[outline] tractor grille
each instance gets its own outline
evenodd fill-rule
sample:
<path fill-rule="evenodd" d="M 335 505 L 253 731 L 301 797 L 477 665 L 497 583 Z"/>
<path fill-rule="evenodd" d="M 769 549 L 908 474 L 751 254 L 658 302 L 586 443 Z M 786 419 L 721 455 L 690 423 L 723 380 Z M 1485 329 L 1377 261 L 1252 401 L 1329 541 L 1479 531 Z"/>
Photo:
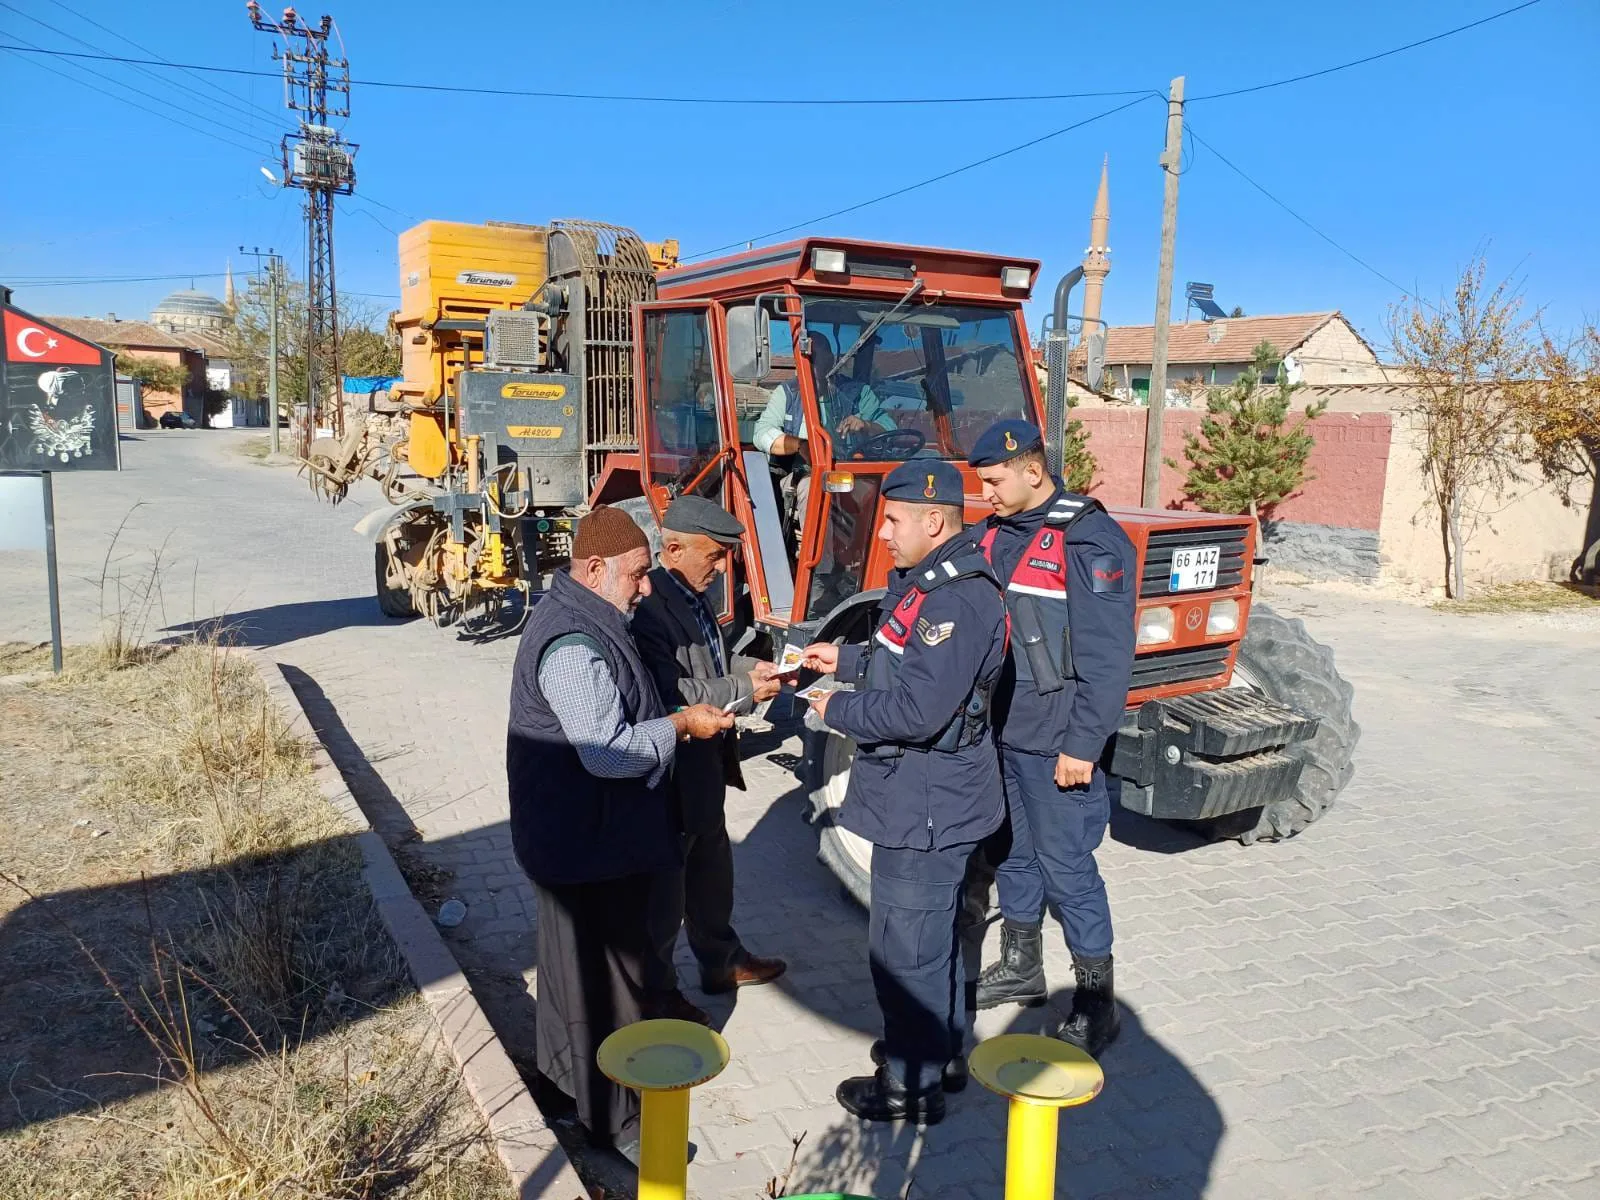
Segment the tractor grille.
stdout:
<path fill-rule="evenodd" d="M 1227 526 L 1222 527 L 1200 527 L 1150 533 L 1141 578 L 1139 596 L 1145 598 L 1170 595 L 1169 584 L 1174 549 L 1184 547 L 1218 545 L 1220 550 L 1216 589 L 1238 586 L 1243 581 L 1247 536 L 1247 526 Z"/>
<path fill-rule="evenodd" d="M 1218 644 L 1198 647 L 1177 649 L 1141 654 L 1134 659 L 1130 690 L 1203 680 L 1222 675 L 1226 668 L 1230 644 Z"/>

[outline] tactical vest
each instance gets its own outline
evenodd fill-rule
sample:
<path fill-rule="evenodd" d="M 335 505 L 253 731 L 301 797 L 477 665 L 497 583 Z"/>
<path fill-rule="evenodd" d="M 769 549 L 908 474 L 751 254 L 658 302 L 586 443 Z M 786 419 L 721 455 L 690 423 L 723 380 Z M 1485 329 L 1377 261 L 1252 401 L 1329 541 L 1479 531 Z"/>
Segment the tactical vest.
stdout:
<path fill-rule="evenodd" d="M 1017 679 L 1029 681 L 1039 693 L 1058 692 L 1073 675 L 1068 598 L 1067 530 L 1081 517 L 1104 506 L 1094 499 L 1065 492 L 1052 501 L 1043 522 L 1024 551 L 1004 588 L 1011 635 L 1021 651 L 1013 657 Z M 978 544 L 986 560 L 992 562 L 992 551 L 998 528 L 992 524 Z"/>
<path fill-rule="evenodd" d="M 874 635 L 875 647 L 868 660 L 865 682 L 869 689 L 891 690 L 897 683 L 907 641 L 916 632 L 922 607 L 930 593 L 947 584 L 966 578 L 983 578 L 999 590 L 999 584 L 985 556 L 966 551 L 938 563 L 918 575 Z M 979 743 L 988 732 L 991 697 L 999 672 L 999 665 L 988 678 L 978 680 L 959 711 L 933 740 L 914 749 L 952 752 Z M 872 743 L 859 746 L 857 752 L 880 758 L 898 757 L 907 748 L 898 743 Z"/>
<path fill-rule="evenodd" d="M 825 400 L 819 395 L 819 407 L 823 410 L 824 422 L 830 429 L 841 419 L 858 411 L 863 384 L 849 379 L 836 382 L 832 400 Z M 804 417 L 800 391 L 795 380 L 784 380 L 781 385 L 785 398 L 785 408 L 782 429 L 784 434 L 798 438 Z"/>

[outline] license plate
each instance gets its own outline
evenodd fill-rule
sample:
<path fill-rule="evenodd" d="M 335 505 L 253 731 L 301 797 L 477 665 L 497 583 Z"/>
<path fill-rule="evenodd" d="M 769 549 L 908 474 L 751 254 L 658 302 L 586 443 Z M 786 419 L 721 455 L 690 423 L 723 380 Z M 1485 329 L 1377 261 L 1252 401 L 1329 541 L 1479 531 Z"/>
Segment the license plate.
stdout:
<path fill-rule="evenodd" d="M 1169 582 L 1169 592 L 1175 592 L 1215 587 L 1217 580 L 1221 547 L 1214 545 L 1183 548 L 1174 551 Z"/>

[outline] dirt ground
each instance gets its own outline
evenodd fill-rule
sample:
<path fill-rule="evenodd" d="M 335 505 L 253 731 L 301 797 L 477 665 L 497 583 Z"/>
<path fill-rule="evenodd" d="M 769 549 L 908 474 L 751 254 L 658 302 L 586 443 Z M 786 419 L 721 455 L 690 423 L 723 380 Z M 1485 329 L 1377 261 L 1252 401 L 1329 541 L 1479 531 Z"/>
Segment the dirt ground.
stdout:
<path fill-rule="evenodd" d="M 214 645 L 137 654 L 113 670 L 100 650 L 72 650 L 61 679 L 51 677 L 47 650 L 0 645 L 0 1028 L 0 1198 L 98 1197 L 404 1196 L 436 1200 L 504 1196 L 509 1187 L 395 950 L 377 921 L 359 873 L 359 851 L 309 780 L 306 748 L 290 736 L 247 662 Z"/>

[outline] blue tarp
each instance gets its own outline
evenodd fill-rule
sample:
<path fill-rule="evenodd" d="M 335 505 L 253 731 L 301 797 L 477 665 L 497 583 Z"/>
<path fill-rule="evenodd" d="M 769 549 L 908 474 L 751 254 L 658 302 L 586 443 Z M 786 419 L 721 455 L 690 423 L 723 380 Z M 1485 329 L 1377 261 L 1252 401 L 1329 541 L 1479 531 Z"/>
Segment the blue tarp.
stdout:
<path fill-rule="evenodd" d="M 402 376 L 376 376 L 354 377 L 346 376 L 341 378 L 343 391 L 350 394 L 363 395 L 384 392 L 402 380 Z"/>

